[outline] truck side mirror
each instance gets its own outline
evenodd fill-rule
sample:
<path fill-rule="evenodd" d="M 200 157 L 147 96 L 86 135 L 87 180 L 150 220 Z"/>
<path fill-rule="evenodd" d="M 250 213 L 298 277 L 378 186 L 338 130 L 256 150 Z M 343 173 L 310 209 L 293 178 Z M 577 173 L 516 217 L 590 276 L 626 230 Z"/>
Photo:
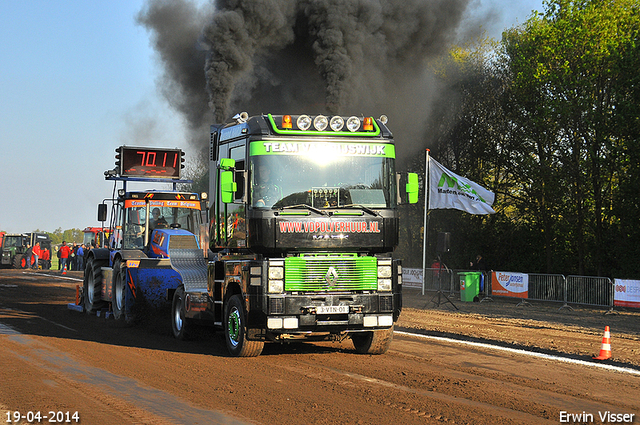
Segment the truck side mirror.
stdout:
<path fill-rule="evenodd" d="M 221 171 L 220 175 L 220 179 L 221 199 L 223 203 L 232 203 L 234 200 L 234 195 L 237 190 L 237 184 L 234 179 L 235 175 L 235 160 L 230 158 L 224 158 L 220 160 L 220 168 L 225 171 Z"/>
<path fill-rule="evenodd" d="M 234 180 L 234 171 L 222 171 L 220 180 L 221 192 L 221 198 L 223 203 L 232 203 L 234 200 L 234 194 L 237 190 L 237 184 Z"/>
<path fill-rule="evenodd" d="M 106 204 L 103 203 L 98 205 L 98 220 L 99 222 L 103 222 L 106 221 L 107 217 L 107 204 Z"/>
<path fill-rule="evenodd" d="M 408 173 L 407 178 L 406 190 L 408 197 L 408 202 L 411 204 L 415 204 L 418 200 L 419 186 L 418 175 L 415 173 Z"/>

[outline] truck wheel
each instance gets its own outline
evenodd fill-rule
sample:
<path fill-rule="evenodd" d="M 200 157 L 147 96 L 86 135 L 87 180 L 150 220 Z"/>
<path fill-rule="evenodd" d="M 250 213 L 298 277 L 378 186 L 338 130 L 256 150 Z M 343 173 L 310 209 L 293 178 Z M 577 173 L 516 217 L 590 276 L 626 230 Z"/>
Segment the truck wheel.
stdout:
<path fill-rule="evenodd" d="M 356 352 L 360 354 L 383 354 L 388 350 L 393 338 L 393 326 L 392 328 L 359 333 L 352 333 L 351 338 Z"/>
<path fill-rule="evenodd" d="M 172 330 L 174 337 L 180 340 L 188 340 L 191 336 L 191 329 L 192 325 L 189 319 L 185 318 L 184 301 L 185 294 L 184 287 L 180 286 L 175 292 L 173 297 L 171 315 Z"/>
<path fill-rule="evenodd" d="M 13 261 L 13 267 L 17 269 L 22 269 L 24 268 L 23 263 L 26 263 L 26 260 L 25 260 L 23 255 L 21 254 L 16 254 Z"/>
<path fill-rule="evenodd" d="M 264 346 L 264 341 L 250 341 L 246 339 L 246 329 L 245 318 L 246 316 L 241 296 L 239 295 L 233 295 L 228 301 L 225 307 L 225 318 L 224 327 L 226 344 L 230 354 L 235 357 L 249 357 L 260 356 Z"/>
<path fill-rule="evenodd" d="M 112 309 L 114 318 L 117 322 L 122 322 L 128 324 L 128 325 L 133 323 L 134 319 L 133 315 L 127 307 L 131 307 L 126 305 L 126 293 L 127 289 L 126 278 L 126 269 L 122 265 L 121 259 L 115 261 L 113 271 L 113 278 L 111 296 Z"/>
<path fill-rule="evenodd" d="M 101 290 L 102 272 L 101 267 L 106 264 L 106 260 L 98 260 L 93 257 L 88 259 L 87 267 L 85 268 L 83 288 L 84 307 L 87 314 L 91 314 L 101 309 L 104 305 L 104 303 L 101 299 Z"/>

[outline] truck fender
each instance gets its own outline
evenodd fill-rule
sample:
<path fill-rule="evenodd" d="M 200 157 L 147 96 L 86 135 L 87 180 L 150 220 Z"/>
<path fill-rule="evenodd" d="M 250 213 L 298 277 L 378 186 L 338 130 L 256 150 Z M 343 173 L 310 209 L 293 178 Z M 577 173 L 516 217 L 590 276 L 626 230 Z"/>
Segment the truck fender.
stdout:
<path fill-rule="evenodd" d="M 110 250 L 106 248 L 95 248 L 91 250 L 89 255 L 92 255 L 95 259 L 100 260 L 109 260 L 110 254 Z"/>

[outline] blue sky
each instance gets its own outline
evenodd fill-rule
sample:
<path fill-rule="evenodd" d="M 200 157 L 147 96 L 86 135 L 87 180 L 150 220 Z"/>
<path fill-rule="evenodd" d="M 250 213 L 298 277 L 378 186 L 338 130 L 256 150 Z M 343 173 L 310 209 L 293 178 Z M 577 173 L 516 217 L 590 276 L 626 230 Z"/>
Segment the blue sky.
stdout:
<path fill-rule="evenodd" d="M 146 1 L 140 0 L 78 1 L 22 0 L 0 0 L 0 157 L 2 161 L 0 176 L 2 196 L 0 202 L 0 230 L 11 232 L 28 232 L 37 229 L 48 231 L 97 225 L 97 204 L 111 195 L 113 184 L 104 180 L 103 172 L 114 167 L 115 148 L 122 145 L 177 147 L 187 150 L 182 120 L 159 94 L 155 83 L 161 71 L 150 44 L 149 33 L 134 20 Z M 470 9 L 474 13 L 490 13 L 492 26 L 486 31 L 498 39 L 502 29 L 525 21 L 533 9 L 542 10 L 542 0 L 476 0 Z"/>

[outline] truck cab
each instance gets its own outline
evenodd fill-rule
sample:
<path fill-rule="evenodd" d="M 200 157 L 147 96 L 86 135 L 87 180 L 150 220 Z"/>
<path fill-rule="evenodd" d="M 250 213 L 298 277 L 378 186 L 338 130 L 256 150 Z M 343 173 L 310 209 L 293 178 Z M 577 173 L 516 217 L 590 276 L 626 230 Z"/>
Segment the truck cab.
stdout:
<path fill-rule="evenodd" d="M 86 227 L 83 231 L 83 243 L 89 250 L 93 247 L 102 247 L 106 244 L 106 240 L 109 236 L 107 229 L 102 227 Z"/>

